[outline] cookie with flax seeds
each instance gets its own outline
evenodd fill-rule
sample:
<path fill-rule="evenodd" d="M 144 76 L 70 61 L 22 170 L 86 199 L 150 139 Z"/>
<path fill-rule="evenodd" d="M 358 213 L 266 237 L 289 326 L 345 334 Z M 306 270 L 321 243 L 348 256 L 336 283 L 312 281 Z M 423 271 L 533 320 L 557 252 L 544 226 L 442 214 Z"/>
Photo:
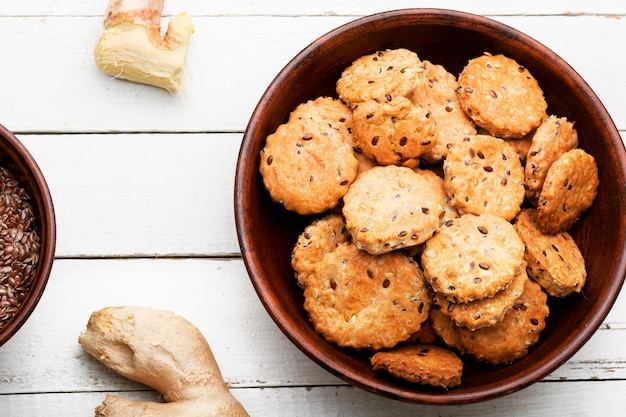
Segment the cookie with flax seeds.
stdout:
<path fill-rule="evenodd" d="M 353 142 L 367 156 L 373 159 L 380 165 L 391 165 L 406 166 L 412 168 L 419 164 L 421 156 L 435 145 L 436 141 L 435 133 L 436 129 L 436 123 L 427 109 L 414 106 L 409 99 L 401 96 L 395 97 L 387 93 L 382 99 L 369 100 L 358 104 L 353 111 Z"/>
<path fill-rule="evenodd" d="M 455 143 L 467 136 L 477 134 L 476 127 L 472 120 L 468 117 L 462 109 L 456 92 L 457 84 L 457 79 L 442 66 L 423 59 L 420 65 L 423 71 L 419 72 L 418 82 L 411 100 L 416 105 L 427 109 L 436 122 L 436 144 L 423 155 L 422 159 L 430 163 L 437 163 L 445 159 L 449 148 Z"/>
<path fill-rule="evenodd" d="M 387 373 L 395 377 L 414 383 L 444 388 L 448 388 L 460 385 L 463 368 L 463 362 L 455 353 L 448 349 L 439 346 L 420 344 L 410 344 L 375 353 L 370 359 L 374 371 Z"/>
<path fill-rule="evenodd" d="M 458 211 L 447 194 L 444 180 L 441 176 L 430 169 L 421 169 L 417 168 L 413 171 L 423 176 L 437 187 L 440 193 L 443 198 L 442 205 L 444 208 L 443 214 L 440 213 L 440 225 L 446 224 L 449 220 L 453 220 L 461 216 Z"/>
<path fill-rule="evenodd" d="M 328 128 L 339 131 L 346 141 L 352 146 L 352 127 L 353 123 L 352 114 L 352 110 L 348 107 L 340 100 L 332 97 L 322 96 L 304 103 L 296 107 L 290 114 L 290 120 L 301 121 L 304 123 L 310 123 L 314 126 L 318 124 L 328 125 Z"/>
<path fill-rule="evenodd" d="M 361 174 L 352 185 L 344 197 L 343 212 L 347 227 L 356 245 L 361 249 L 373 254 L 385 253 L 397 249 L 413 247 L 422 243 L 432 236 L 439 227 L 439 219 L 444 210 L 442 204 L 444 197 L 441 190 L 432 182 L 408 168 L 390 165 L 375 167 Z"/>
<path fill-rule="evenodd" d="M 305 215 L 321 213 L 336 206 L 356 177 L 358 163 L 353 150 L 344 137 L 341 118 L 321 118 L 318 109 L 312 109 L 311 103 L 304 103 L 294 110 L 295 116 L 290 118 L 287 123 L 280 125 L 276 131 L 268 136 L 264 147 L 260 152 L 260 171 L 263 181 L 273 200 L 283 205 L 287 209 Z M 310 117 L 302 116 L 309 109 L 314 115 Z"/>
<path fill-rule="evenodd" d="M 430 293 L 423 277 L 423 272 L 417 263 L 399 252 L 393 252 L 380 255 L 372 255 L 360 250 L 353 243 L 343 243 L 325 255 L 321 261 L 315 265 L 313 273 L 309 276 L 304 293 L 304 306 L 316 331 L 329 341 L 343 347 L 359 349 L 367 348 L 375 350 L 392 347 L 408 338 L 420 329 L 422 323 L 427 319 L 430 306 Z"/>
<path fill-rule="evenodd" d="M 546 324 L 546 318 L 549 314 L 549 308 L 547 304 L 547 295 L 535 281 L 528 279 L 525 283 L 524 290 L 522 294 L 502 320 L 492 326 L 481 328 L 473 331 L 465 328 L 457 327 L 464 352 L 475 360 L 495 365 L 510 363 L 527 355 L 530 348 L 536 345 Z"/>
<path fill-rule="evenodd" d="M 325 254 L 335 249 L 335 247 L 350 240 L 350 236 L 347 230 L 342 216 L 336 213 L 332 213 L 315 220 L 309 225 L 304 230 L 299 236 L 295 246 L 292 251 L 291 259 L 291 263 L 298 285 L 303 289 L 306 285 L 306 280 L 313 270 L 315 264 L 321 260 Z"/>
<path fill-rule="evenodd" d="M 459 75 L 457 93 L 463 110 L 475 123 L 488 131 L 491 135 L 504 138 L 521 138 L 539 126 L 546 114 L 547 104 L 542 91 L 537 81 L 526 68 L 510 58 L 503 55 L 494 55 L 486 54 L 470 60 Z"/>
<path fill-rule="evenodd" d="M 583 290 L 587 275 L 584 259 L 577 244 L 567 232 L 560 232 L 556 234 L 544 234 L 537 225 L 537 209 L 524 209 L 517 216 L 514 226 L 526 247 L 524 258 L 528 264 L 527 270 L 529 275 L 544 288 L 547 293 L 556 297 L 565 297 Z"/>
<path fill-rule="evenodd" d="M 502 320 L 508 311 L 520 297 L 524 289 L 525 282 L 528 278 L 524 263 L 519 269 L 511 282 L 502 290 L 498 292 L 492 297 L 486 298 L 465 303 L 455 303 L 449 300 L 440 293 L 435 293 L 433 297 L 433 305 L 438 305 L 442 313 L 452 319 L 456 325 L 472 330 L 493 325 Z"/>
<path fill-rule="evenodd" d="M 536 205 L 547 173 L 551 165 L 559 156 L 568 151 L 577 147 L 578 143 L 578 136 L 573 123 L 568 121 L 566 117 L 559 117 L 552 115 L 544 119 L 533 135 L 531 145 L 528 151 L 525 167 L 525 176 L 526 198 L 531 202 Z"/>
<path fill-rule="evenodd" d="M 418 74 L 420 59 L 416 53 L 403 48 L 384 50 L 360 57 L 344 70 L 336 84 L 336 90 L 340 98 L 351 108 L 360 103 L 370 100 L 383 98 L 387 93 L 394 97 L 403 96 L 409 98 L 413 92 Z"/>
<path fill-rule="evenodd" d="M 517 153 L 503 140 L 489 135 L 475 135 L 463 139 L 450 149 L 444 164 L 444 178 L 447 191 L 452 201 L 461 213 L 486 214 L 492 214 L 500 216 L 507 220 L 513 219 L 520 209 L 525 196 L 524 179 L 524 171 Z"/>
<path fill-rule="evenodd" d="M 537 224 L 544 233 L 553 234 L 569 230 L 580 214 L 589 208 L 595 199 L 599 183 L 597 166 L 594 158 L 582 149 L 578 148 L 569 151 L 560 156 L 550 167 L 546 176 L 539 198 L 537 206 L 538 213 Z"/>
<path fill-rule="evenodd" d="M 497 292 L 507 287 L 519 271 L 523 261 L 524 245 L 512 225 L 501 217 L 489 214 L 479 215 L 466 214 L 454 220 L 451 225 L 441 227 L 435 235 L 426 242 L 421 258 L 426 279 L 435 291 L 442 294 L 454 303 L 465 303 L 494 296 Z"/>

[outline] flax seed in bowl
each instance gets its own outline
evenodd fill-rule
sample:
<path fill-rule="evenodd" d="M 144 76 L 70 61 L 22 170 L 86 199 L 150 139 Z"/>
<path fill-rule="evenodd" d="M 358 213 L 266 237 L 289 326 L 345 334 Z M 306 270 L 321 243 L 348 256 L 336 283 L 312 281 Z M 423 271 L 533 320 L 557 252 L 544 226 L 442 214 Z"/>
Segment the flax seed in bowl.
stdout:
<path fill-rule="evenodd" d="M 241 145 L 235 180 L 235 216 L 242 256 L 253 284 L 261 301 L 276 324 L 295 345 L 321 366 L 350 384 L 381 395 L 406 401 L 427 404 L 457 404 L 478 402 L 510 394 L 544 378 L 565 362 L 583 346 L 601 325 L 619 294 L 626 275 L 626 218 L 623 213 L 626 202 L 626 150 L 613 121 L 598 97 L 576 71 L 558 55 L 530 37 L 508 26 L 480 16 L 454 11 L 430 9 L 410 9 L 387 12 L 365 17 L 339 27 L 315 40 L 291 60 L 266 89 L 251 117 Z M 549 301 L 550 312 L 538 342 L 524 357 L 510 364 L 486 365 L 464 358 L 462 381 L 458 386 L 446 389 L 413 384 L 373 371 L 369 361 L 371 351 L 337 347 L 315 331 L 303 306 L 303 294 L 290 263 L 290 256 L 299 236 L 312 219 L 287 211 L 268 194 L 259 171 L 261 153 L 267 137 L 288 120 L 291 111 L 300 104 L 321 96 L 337 97 L 336 84 L 344 69 L 360 57 L 380 51 L 405 48 L 418 54 L 420 58 L 445 67 L 450 73 L 458 75 L 470 59 L 489 53 L 508 56 L 525 66 L 543 89 L 549 112 L 576 122 L 580 147 L 594 157 L 598 168 L 600 184 L 593 206 L 581 215 L 570 231 L 586 260 L 587 282 L 579 295 Z"/>
<path fill-rule="evenodd" d="M 28 319 L 38 303 L 45 289 L 51 269 L 54 257 L 56 238 L 55 216 L 51 196 L 46 182 L 35 160 L 22 143 L 4 126 L 0 125 L 0 346 L 10 339 Z"/>

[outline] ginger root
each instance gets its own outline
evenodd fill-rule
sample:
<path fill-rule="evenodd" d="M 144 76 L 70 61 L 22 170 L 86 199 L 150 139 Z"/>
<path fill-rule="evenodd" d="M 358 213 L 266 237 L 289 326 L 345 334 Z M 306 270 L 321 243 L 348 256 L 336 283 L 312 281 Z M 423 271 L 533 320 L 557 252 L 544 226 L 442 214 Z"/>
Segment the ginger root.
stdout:
<path fill-rule="evenodd" d="M 96 408 L 95 417 L 136 417 L 140 416 L 161 417 L 247 417 L 247 412 L 233 396 L 224 380 L 208 343 L 200 331 L 185 319 L 169 311 L 157 310 L 145 307 L 123 306 L 119 307 L 108 307 L 93 313 L 89 319 L 86 330 L 79 336 L 79 342 L 86 351 L 112 370 L 123 376 L 146 385 L 158 391 L 167 403 L 162 403 L 131 400 L 108 394 L 102 404 Z"/>
<path fill-rule="evenodd" d="M 95 61 L 98 68 L 112 77 L 125 79 L 134 82 L 152 85 L 173 92 L 181 91 L 183 85 L 182 76 L 190 37 L 194 30 L 190 17 L 185 11 L 170 21 L 165 36 L 161 38 L 160 21 L 165 0 L 110 0 L 99 40 L 94 50 Z"/>

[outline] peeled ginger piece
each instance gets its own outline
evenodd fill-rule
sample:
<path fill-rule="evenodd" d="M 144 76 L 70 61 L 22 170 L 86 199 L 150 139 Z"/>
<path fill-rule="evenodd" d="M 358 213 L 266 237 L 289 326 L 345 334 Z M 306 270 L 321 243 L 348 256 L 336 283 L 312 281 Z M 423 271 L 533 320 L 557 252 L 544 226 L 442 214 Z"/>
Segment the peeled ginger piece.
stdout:
<path fill-rule="evenodd" d="M 108 6 L 102 32 L 94 51 L 95 61 L 98 68 L 112 77 L 155 86 L 165 89 L 172 93 L 181 91 L 183 86 L 183 70 L 186 58 L 189 40 L 194 30 L 190 17 L 185 11 L 170 21 L 165 35 L 161 37 L 160 21 L 165 0 L 111 0 Z"/>

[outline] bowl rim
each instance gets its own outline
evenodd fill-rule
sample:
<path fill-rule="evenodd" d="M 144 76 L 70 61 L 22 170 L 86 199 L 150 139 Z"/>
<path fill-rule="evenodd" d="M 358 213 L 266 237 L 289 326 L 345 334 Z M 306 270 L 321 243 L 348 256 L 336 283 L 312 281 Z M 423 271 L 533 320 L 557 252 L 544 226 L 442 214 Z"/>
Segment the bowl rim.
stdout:
<path fill-rule="evenodd" d="M 37 213 L 40 224 L 40 254 L 37 267 L 36 277 L 37 281 L 31 288 L 16 314 L 0 333 L 0 347 L 15 335 L 27 321 L 35 309 L 41 298 L 47 285 L 55 256 L 56 244 L 56 223 L 54 205 L 48 185 L 39 166 L 32 155 L 23 143 L 4 125 L 0 124 L 0 138 L 12 151 L 10 156 L 13 160 L 20 159 L 16 163 L 27 168 L 28 172 L 23 174 L 33 181 L 32 189 L 29 193 L 31 200 L 39 199 L 42 211 Z M 33 191 L 39 195 L 32 195 Z"/>
<path fill-rule="evenodd" d="M 251 254 L 253 250 L 246 237 L 250 225 L 246 215 L 247 209 L 244 204 L 244 191 L 250 184 L 251 175 L 245 163 L 246 157 L 257 157 L 250 153 L 255 126 L 261 116 L 264 103 L 279 90 L 281 84 L 309 53 L 319 48 L 321 41 L 331 39 L 362 25 L 375 24 L 383 20 L 410 16 L 416 22 L 423 19 L 439 19 L 470 20 L 473 24 L 501 34 L 506 33 L 538 51 L 549 54 L 549 58 L 558 61 L 559 65 L 593 100 L 608 123 L 607 128 L 617 137 L 621 137 L 607 110 L 589 85 L 569 64 L 540 42 L 513 27 L 486 17 L 462 11 L 434 8 L 407 8 L 381 12 L 357 18 L 332 29 L 309 44 L 290 60 L 271 82 L 259 100 L 252 114 L 244 133 L 236 168 L 234 201 L 235 205 L 235 220 L 238 238 L 244 263 L 254 288 L 269 315 L 289 340 L 311 359 L 326 370 L 348 383 L 374 393 L 394 399 L 418 403 L 436 405 L 465 404 L 489 400 L 504 396 L 520 390 L 545 377 L 571 358 L 591 337 L 598 329 L 610 311 L 620 292 L 626 278 L 626 257 L 621 258 L 617 267 L 620 279 L 614 283 L 594 318 L 576 336 L 564 351 L 537 368 L 517 379 L 504 384 L 492 385 L 480 391 L 480 396 L 472 392 L 457 394 L 453 389 L 444 394 L 425 391 L 407 390 L 398 385 L 396 389 L 376 384 L 372 385 L 372 381 L 352 372 L 341 373 L 333 367 L 338 363 L 312 344 L 307 344 L 305 338 L 297 330 L 298 324 L 292 319 L 281 314 L 276 297 L 270 293 L 268 284 L 260 279 L 261 271 Z M 618 152 L 626 155 L 623 140 Z M 626 165 L 621 165 L 622 173 L 626 179 Z"/>

